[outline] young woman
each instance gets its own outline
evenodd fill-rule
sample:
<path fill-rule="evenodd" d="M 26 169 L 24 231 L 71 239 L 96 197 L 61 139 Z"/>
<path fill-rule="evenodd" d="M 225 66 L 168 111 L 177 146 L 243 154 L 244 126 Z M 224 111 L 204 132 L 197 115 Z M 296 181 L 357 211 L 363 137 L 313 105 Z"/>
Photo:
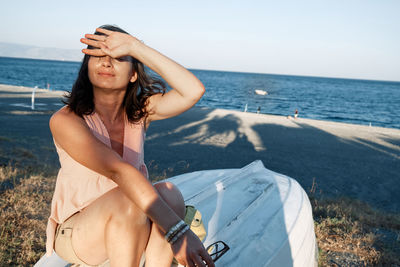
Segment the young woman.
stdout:
<path fill-rule="evenodd" d="M 170 266 L 174 256 L 183 266 L 215 266 L 199 238 L 180 221 L 184 217 L 185 209 L 182 196 L 177 188 L 169 183 L 159 183 L 153 186 L 147 176 L 147 170 L 143 160 L 143 146 L 145 131 L 152 121 L 173 117 L 191 108 L 204 95 L 204 88 L 201 82 L 191 73 L 181 66 L 115 26 L 106 25 L 97 29 L 95 34 L 87 34 L 80 40 L 89 47 L 82 50 L 85 55 L 78 77 L 64 107 L 54 114 L 50 120 L 50 127 L 60 160 L 61 165 L 52 202 L 51 214 L 48 222 L 46 250 L 50 256 L 54 248 L 57 254 L 71 263 L 93 266 L 104 264 L 108 259 L 111 266 L 138 266 L 142 255 L 145 250 L 146 267 L 157 266 Z M 173 89 L 166 93 L 162 82 L 152 78 L 145 72 L 143 64 L 162 76 Z"/>

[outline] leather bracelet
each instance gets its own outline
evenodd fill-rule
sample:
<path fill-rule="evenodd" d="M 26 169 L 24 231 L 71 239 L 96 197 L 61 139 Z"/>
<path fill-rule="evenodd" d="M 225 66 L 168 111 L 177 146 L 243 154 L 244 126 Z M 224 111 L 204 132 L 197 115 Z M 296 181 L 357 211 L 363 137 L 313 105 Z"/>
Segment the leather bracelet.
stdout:
<path fill-rule="evenodd" d="M 182 224 L 176 231 L 171 234 L 167 240 L 168 242 L 172 242 L 170 241 L 181 231 L 187 226 L 186 224 Z"/>
<path fill-rule="evenodd" d="M 171 239 L 171 236 L 176 235 L 178 231 L 178 229 L 179 229 L 186 223 L 182 220 L 181 219 L 178 223 L 171 227 L 167 233 L 165 234 L 165 238 L 167 241 Z"/>
<path fill-rule="evenodd" d="M 169 243 L 172 245 L 173 244 L 182 236 L 189 230 L 189 226 L 187 225 L 173 237 Z"/>

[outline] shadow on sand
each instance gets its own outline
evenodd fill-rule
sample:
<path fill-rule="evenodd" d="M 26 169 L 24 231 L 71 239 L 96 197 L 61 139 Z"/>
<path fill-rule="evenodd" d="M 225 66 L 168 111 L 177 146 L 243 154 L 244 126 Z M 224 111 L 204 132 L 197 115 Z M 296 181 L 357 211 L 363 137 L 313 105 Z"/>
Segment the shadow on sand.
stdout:
<path fill-rule="evenodd" d="M 261 160 L 268 169 L 284 174 L 296 179 L 306 190 L 310 189 L 314 178 L 323 196 L 339 196 L 344 195 L 362 200 L 375 207 L 394 212 L 400 212 L 400 202 L 398 195 L 400 188 L 398 181 L 400 170 L 400 156 L 399 139 L 393 136 L 381 134 L 380 139 L 392 146 L 385 146 L 372 141 L 361 138 L 345 139 L 300 121 L 294 121 L 295 127 L 289 127 L 277 124 L 269 123 L 267 117 L 262 123 L 258 122 L 250 125 L 237 113 L 221 113 L 211 109 L 201 108 L 195 108 L 170 120 L 153 122 L 148 131 L 145 147 L 145 158 L 147 163 L 153 166 L 150 170 L 150 175 L 159 175 L 158 170 L 170 169 L 168 176 L 199 170 L 234 168 L 240 168 L 257 159 Z"/>

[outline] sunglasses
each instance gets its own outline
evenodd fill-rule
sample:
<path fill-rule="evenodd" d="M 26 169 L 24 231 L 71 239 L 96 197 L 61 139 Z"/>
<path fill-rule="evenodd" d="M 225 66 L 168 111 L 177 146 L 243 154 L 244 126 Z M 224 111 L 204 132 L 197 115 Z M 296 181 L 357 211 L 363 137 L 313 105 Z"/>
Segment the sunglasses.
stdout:
<path fill-rule="evenodd" d="M 221 257 L 230 249 L 228 245 L 222 241 L 218 241 L 208 246 L 206 249 L 209 254 L 214 262 L 215 262 Z"/>

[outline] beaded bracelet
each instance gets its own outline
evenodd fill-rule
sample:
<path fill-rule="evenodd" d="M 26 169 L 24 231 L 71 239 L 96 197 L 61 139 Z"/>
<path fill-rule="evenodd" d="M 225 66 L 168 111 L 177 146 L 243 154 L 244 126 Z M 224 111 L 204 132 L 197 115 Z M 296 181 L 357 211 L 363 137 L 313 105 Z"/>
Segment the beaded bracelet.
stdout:
<path fill-rule="evenodd" d="M 185 225 L 185 227 L 175 235 L 169 243 L 172 245 L 173 244 L 184 234 L 189 230 L 189 226 L 187 225 Z"/>
<path fill-rule="evenodd" d="M 171 227 L 165 236 L 165 238 L 167 241 L 172 238 L 171 237 L 171 236 L 175 236 L 177 234 L 178 230 L 179 229 L 186 223 L 182 220 L 181 219 L 178 223 Z"/>

